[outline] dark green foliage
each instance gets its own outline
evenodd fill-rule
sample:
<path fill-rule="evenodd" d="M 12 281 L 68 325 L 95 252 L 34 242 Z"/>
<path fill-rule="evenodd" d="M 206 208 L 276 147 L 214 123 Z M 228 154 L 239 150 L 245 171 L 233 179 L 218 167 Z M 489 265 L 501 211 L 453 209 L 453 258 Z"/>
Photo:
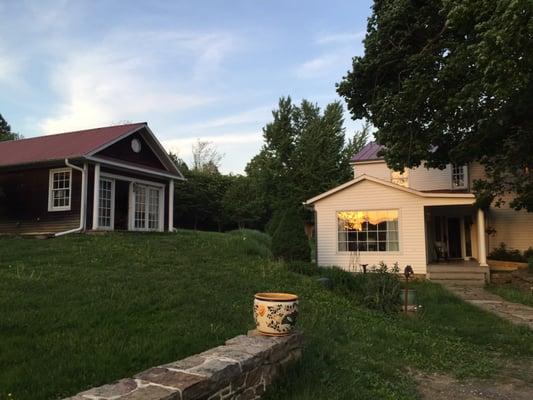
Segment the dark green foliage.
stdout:
<path fill-rule="evenodd" d="M 399 171 L 406 167 L 414 167 L 426 162 L 428 166 L 442 168 L 449 163 L 462 164 L 479 160 L 485 168 L 487 179 L 478 185 L 476 191 L 482 205 L 492 197 L 500 199 L 505 192 L 514 192 L 515 198 L 509 203 L 513 208 L 533 211 L 533 102 L 533 75 L 531 70 L 533 63 L 533 2 L 526 0 L 407 1 L 403 0 L 375 0 L 364 43 L 365 55 L 353 58 L 352 68 L 338 86 L 338 93 L 344 97 L 354 118 L 367 118 L 377 129 L 376 138 L 379 143 L 386 146 L 385 158 L 389 166 Z"/>
<path fill-rule="evenodd" d="M 284 217 L 285 211 L 283 210 L 278 210 L 273 213 L 272 216 L 268 222 L 265 226 L 265 232 L 271 236 L 273 236 L 279 226 L 281 222 Z"/>
<path fill-rule="evenodd" d="M 278 109 L 273 111 L 273 121 L 267 124 L 263 130 L 264 144 L 261 152 L 252 159 L 246 168 L 246 173 L 253 181 L 259 192 L 266 211 L 267 221 L 272 219 L 273 213 L 289 204 L 294 207 L 300 207 L 303 201 L 351 179 L 352 173 L 349 163 L 350 158 L 366 143 L 369 134 L 368 125 L 362 132 L 355 134 L 353 139 L 346 140 L 343 115 L 343 107 L 337 102 L 327 105 L 323 111 L 316 105 L 304 99 L 299 107 L 294 105 L 290 98 L 280 98 Z M 312 217 L 311 213 L 301 213 L 307 221 L 311 221 Z"/>
<path fill-rule="evenodd" d="M 525 260 L 530 260 L 528 259 L 533 258 L 533 247 L 530 246 L 528 249 L 523 252 L 523 256 Z"/>
<path fill-rule="evenodd" d="M 222 199 L 222 205 L 226 220 L 236 223 L 240 228 L 251 227 L 258 223 L 262 218 L 265 212 L 261 198 L 256 187 L 252 179 L 246 176 L 232 176 L 229 181 L 229 185 Z"/>
<path fill-rule="evenodd" d="M 310 261 L 310 250 L 308 240 L 304 230 L 304 223 L 296 209 L 290 207 L 286 209 L 280 222 L 272 237 L 272 251 L 275 257 L 287 261 L 299 260 L 300 261 Z"/>
<path fill-rule="evenodd" d="M 3 117 L 0 113 L 0 141 L 1 141 L 13 140 L 22 139 L 22 136 L 16 133 L 11 131 L 11 127 Z"/>
<path fill-rule="evenodd" d="M 264 233 L 256 230 L 246 229 L 240 229 L 236 230 L 227 232 L 228 235 L 239 237 L 241 246 L 245 248 L 245 253 L 249 255 L 257 255 L 262 257 L 268 259 L 272 258 L 271 243 L 271 237 Z"/>
<path fill-rule="evenodd" d="M 526 262 L 531 255 L 533 251 L 531 247 L 522 254 L 519 250 L 510 248 L 507 247 L 505 243 L 501 242 L 499 247 L 495 248 L 490 252 L 489 257 L 491 259 L 505 261 L 522 262 Z"/>
<path fill-rule="evenodd" d="M 182 172 L 187 180 L 175 183 L 174 206 L 174 222 L 176 227 L 183 227 L 196 229 L 217 230 L 222 231 L 225 225 L 225 218 L 226 214 L 223 208 L 223 198 L 233 177 L 216 173 L 193 170 L 184 170 Z"/>
<path fill-rule="evenodd" d="M 531 274 L 533 274 L 533 257 L 530 257 L 528 260 L 528 272 Z"/>

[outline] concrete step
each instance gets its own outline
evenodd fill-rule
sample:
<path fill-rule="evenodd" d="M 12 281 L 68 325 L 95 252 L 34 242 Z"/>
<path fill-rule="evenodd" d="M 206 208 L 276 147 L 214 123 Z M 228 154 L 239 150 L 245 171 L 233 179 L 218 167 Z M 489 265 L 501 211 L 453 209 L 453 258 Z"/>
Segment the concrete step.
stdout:
<path fill-rule="evenodd" d="M 432 265 L 428 267 L 428 273 L 439 272 L 476 272 L 489 273 L 489 267 L 474 266 L 454 265 Z"/>
<path fill-rule="evenodd" d="M 427 275 L 430 280 L 440 279 L 447 280 L 452 280 L 456 279 L 461 280 L 485 280 L 485 273 L 481 272 L 432 272 Z"/>
<path fill-rule="evenodd" d="M 445 286 L 469 286 L 482 287 L 486 284 L 484 280 L 449 280 L 435 279 L 431 279 L 431 282 L 437 283 L 441 284 Z"/>

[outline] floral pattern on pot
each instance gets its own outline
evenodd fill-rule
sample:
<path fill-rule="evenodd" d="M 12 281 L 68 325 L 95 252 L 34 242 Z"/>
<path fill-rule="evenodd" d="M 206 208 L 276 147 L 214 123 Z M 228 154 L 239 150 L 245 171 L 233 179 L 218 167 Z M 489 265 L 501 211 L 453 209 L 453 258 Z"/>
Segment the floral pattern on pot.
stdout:
<path fill-rule="evenodd" d="M 286 293 L 259 293 L 255 295 L 254 304 L 254 318 L 256 325 L 258 331 L 264 334 L 278 336 L 290 334 L 294 330 L 298 314 L 298 296 Z"/>

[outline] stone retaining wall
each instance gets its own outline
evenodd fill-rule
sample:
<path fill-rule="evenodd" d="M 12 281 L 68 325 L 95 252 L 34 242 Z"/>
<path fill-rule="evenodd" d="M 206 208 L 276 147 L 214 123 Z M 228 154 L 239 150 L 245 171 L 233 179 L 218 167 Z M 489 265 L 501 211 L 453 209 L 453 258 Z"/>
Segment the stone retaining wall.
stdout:
<path fill-rule="evenodd" d="M 227 341 L 225 345 L 214 348 L 202 353 L 174 362 L 149 369 L 130 378 L 122 379 L 114 383 L 87 390 L 69 398 L 71 400 L 199 400 L 218 400 L 233 399 L 238 400 L 259 399 L 265 391 L 267 386 L 289 366 L 301 357 L 303 341 L 303 335 L 298 332 L 286 337 L 269 337 L 261 336 L 255 331 L 250 331 L 247 336 L 241 335 Z"/>

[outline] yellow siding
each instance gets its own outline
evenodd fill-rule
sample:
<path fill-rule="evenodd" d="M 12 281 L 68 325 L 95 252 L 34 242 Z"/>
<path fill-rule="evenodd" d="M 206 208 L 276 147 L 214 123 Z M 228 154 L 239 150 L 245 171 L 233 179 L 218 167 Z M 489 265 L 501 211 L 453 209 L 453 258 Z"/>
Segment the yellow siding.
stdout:
<path fill-rule="evenodd" d="M 436 169 L 427 169 L 424 167 L 409 169 L 409 187 L 418 190 L 447 190 L 451 189 L 451 166 L 446 166 L 448 167 L 442 170 Z M 378 163 L 358 164 L 354 165 L 354 177 L 356 178 L 364 174 L 365 175 L 370 176 L 390 182 L 391 180 L 391 171 L 387 166 L 385 162 L 376 162 Z"/>
<path fill-rule="evenodd" d="M 437 205 L 469 204 L 472 200 L 458 199 L 427 198 L 369 181 L 364 180 L 315 203 L 317 222 L 318 264 L 322 266 L 329 266 L 333 265 L 347 269 L 350 261 L 350 252 L 337 252 L 337 211 L 351 210 L 399 209 L 399 226 L 400 252 L 361 252 L 360 263 L 372 265 L 382 261 L 391 266 L 396 260 L 402 269 L 408 264 L 412 266 L 415 272 L 421 274 L 426 273 L 426 250 L 425 239 L 424 206 Z"/>
<path fill-rule="evenodd" d="M 512 195 L 506 195 L 503 199 L 507 202 L 501 207 L 491 207 L 489 212 L 486 226 L 494 228 L 497 232 L 493 235 L 488 236 L 487 250 L 489 252 L 503 242 L 509 247 L 521 250 L 522 251 L 533 245 L 533 213 L 528 213 L 525 211 L 516 211 L 510 208 L 508 204 L 512 199 Z M 470 167 L 470 178 L 471 186 L 476 179 L 481 179 L 485 177 L 484 169 L 482 165 L 478 163 L 473 163 Z"/>

